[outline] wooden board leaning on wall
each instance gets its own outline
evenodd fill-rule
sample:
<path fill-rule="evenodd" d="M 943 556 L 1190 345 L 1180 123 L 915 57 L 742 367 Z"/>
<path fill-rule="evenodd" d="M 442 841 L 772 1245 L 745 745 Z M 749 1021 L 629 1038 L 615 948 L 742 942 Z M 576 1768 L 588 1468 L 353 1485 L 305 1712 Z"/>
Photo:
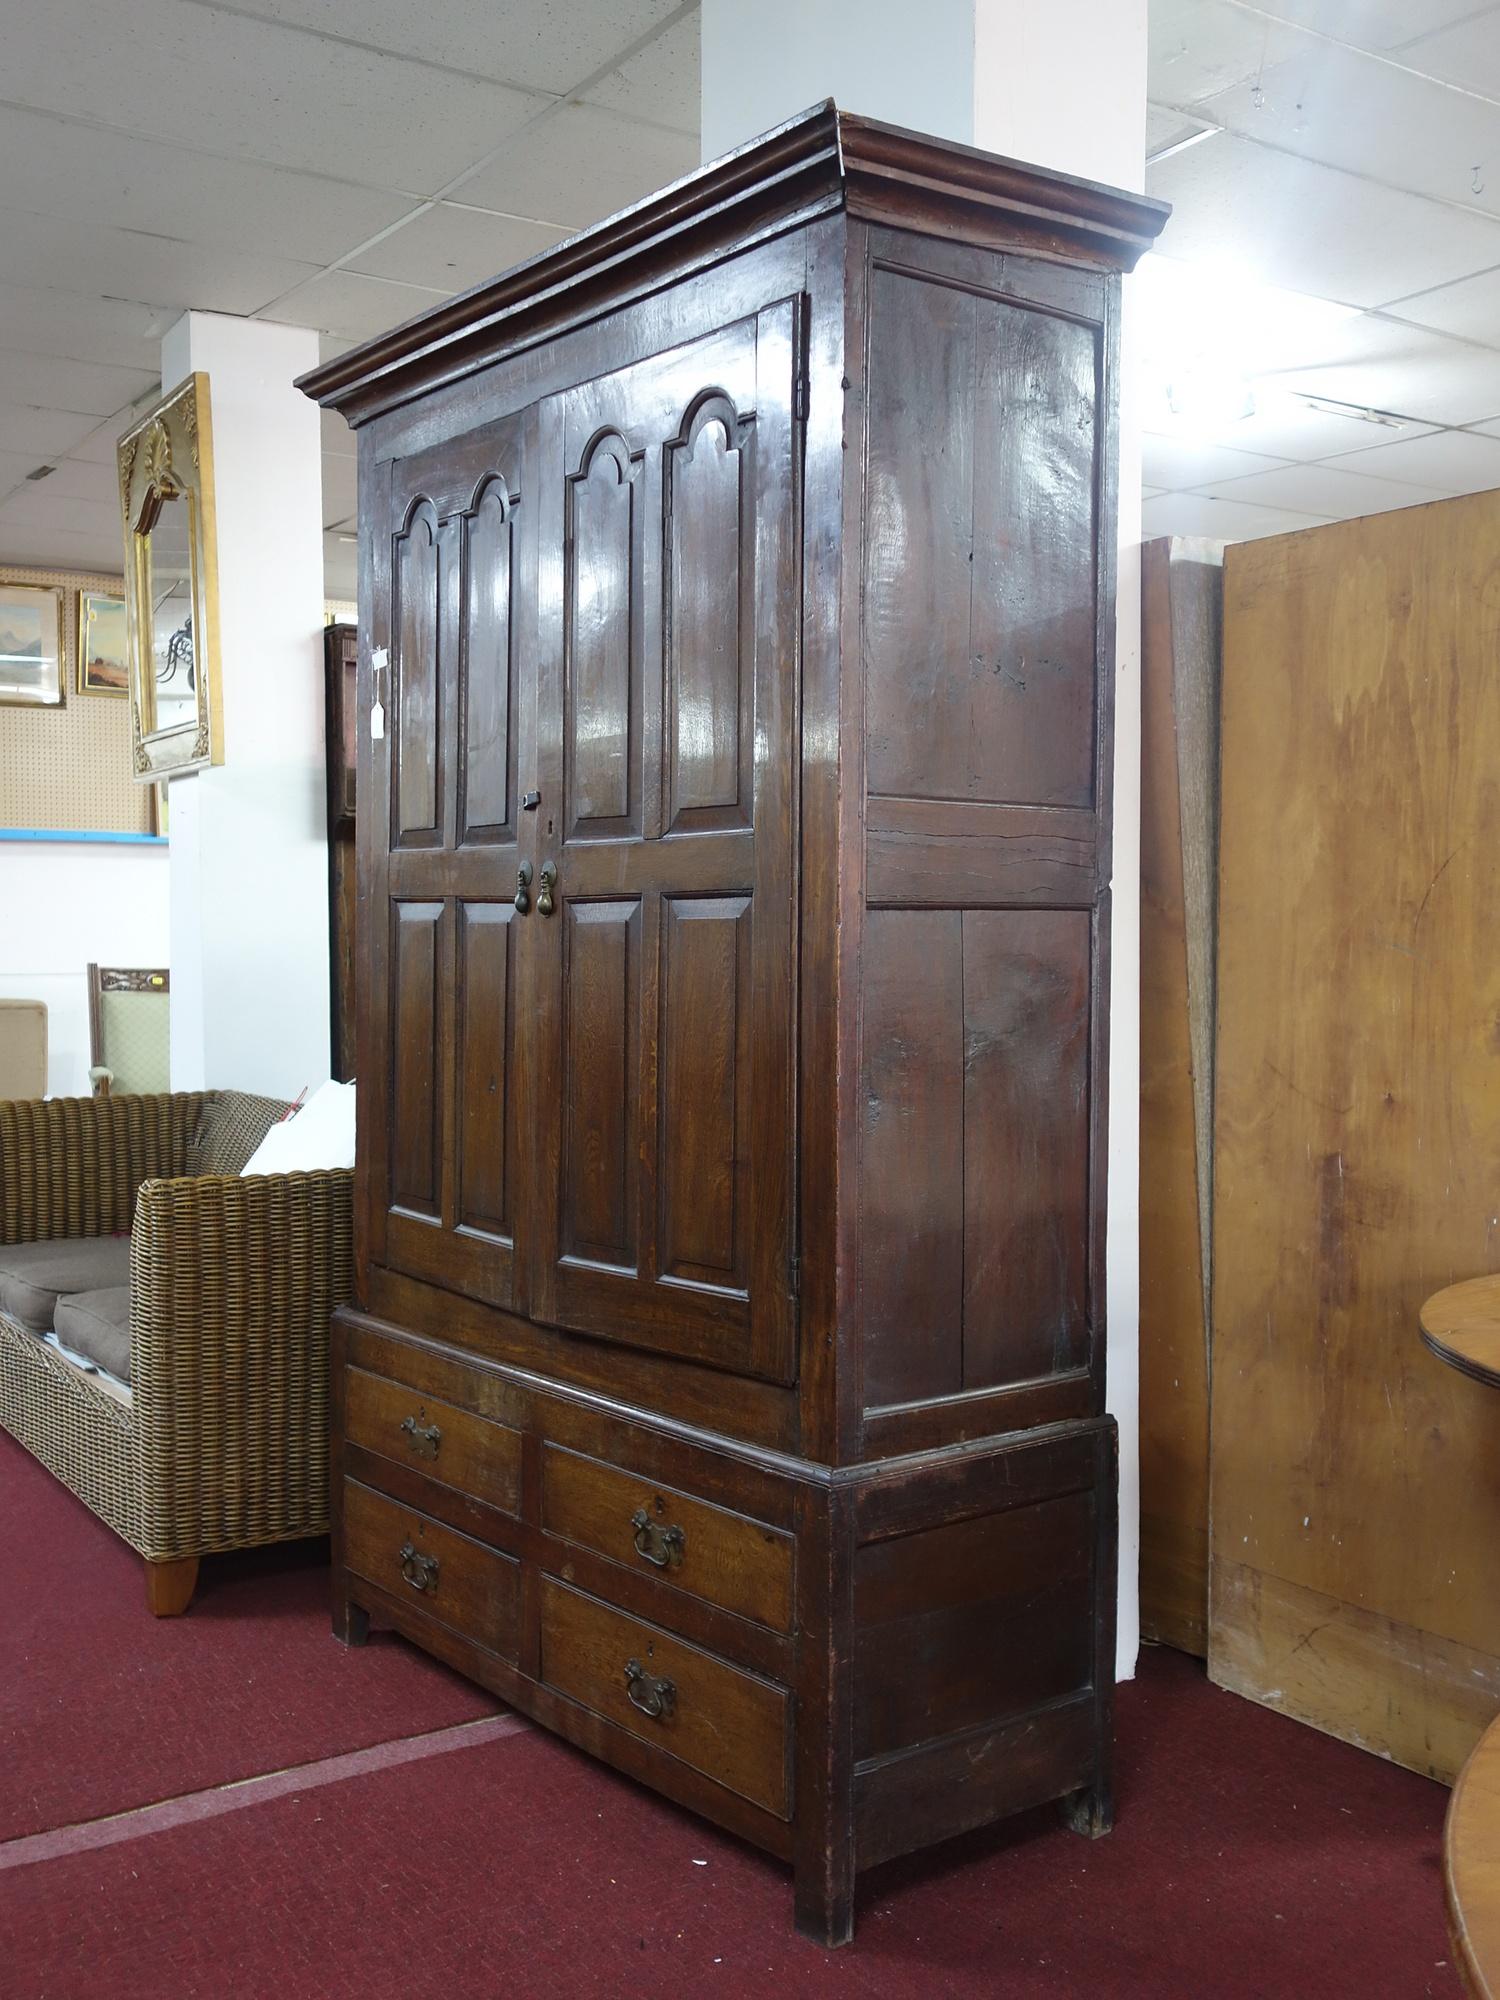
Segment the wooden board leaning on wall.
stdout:
<path fill-rule="evenodd" d="M 1211 1676 L 1221 1683 L 1419 1770 L 1451 1779 L 1500 1702 L 1500 1421 L 1492 1393 L 1445 1367 L 1420 1345 L 1417 1311 L 1431 1291 L 1500 1264 L 1500 954 L 1494 859 L 1500 839 L 1500 500 L 1493 492 L 1229 548 L 1226 552 L 1214 1223 Z"/>
<path fill-rule="evenodd" d="M 136 783 L 132 773 L 129 699 L 122 695 L 78 692 L 76 657 L 79 592 L 120 595 L 124 588 L 121 576 L 30 567 L 0 566 L 0 586 L 10 583 L 63 589 L 64 694 L 61 706 L 0 705 L 0 827 L 140 833 L 153 832 L 151 787 Z"/>
<path fill-rule="evenodd" d="M 1169 537 L 1143 549 L 1143 756 L 1141 982 L 1140 1370 L 1141 1380 L 1141 1621 L 1143 1636 L 1202 1656 L 1207 1646 L 1208 1570 L 1209 1245 L 1211 1202 L 1212 1066 L 1221 570 L 1220 544 Z"/>

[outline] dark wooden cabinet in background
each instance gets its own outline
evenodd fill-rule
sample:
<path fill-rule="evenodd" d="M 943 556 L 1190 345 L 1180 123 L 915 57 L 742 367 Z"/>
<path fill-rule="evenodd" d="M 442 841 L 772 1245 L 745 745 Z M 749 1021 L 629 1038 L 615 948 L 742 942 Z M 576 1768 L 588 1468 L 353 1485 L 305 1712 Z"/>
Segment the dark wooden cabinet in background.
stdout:
<path fill-rule="evenodd" d="M 1049 1798 L 1091 1832 L 1108 1825 L 1115 1542 L 1114 1424 L 1104 1413 L 1103 1236 L 1118 277 L 1161 227 L 1160 205 L 843 115 L 830 105 L 306 379 L 359 429 L 361 534 L 358 1304 L 337 1322 L 336 1623 L 346 1638 L 388 1622 L 578 1744 L 795 1863 L 799 1922 L 831 1943 L 849 1936 L 857 1869 Z"/>

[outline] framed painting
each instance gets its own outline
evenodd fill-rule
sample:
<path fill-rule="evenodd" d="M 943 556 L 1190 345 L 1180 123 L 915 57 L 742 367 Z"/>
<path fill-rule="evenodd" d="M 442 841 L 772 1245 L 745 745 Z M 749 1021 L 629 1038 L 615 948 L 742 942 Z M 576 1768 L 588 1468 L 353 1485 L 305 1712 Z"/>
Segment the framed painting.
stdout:
<path fill-rule="evenodd" d="M 64 622 L 62 588 L 0 583 L 0 703 L 27 705 L 61 705 L 63 698 Z"/>
<path fill-rule="evenodd" d="M 79 592 L 76 661 L 76 682 L 78 693 L 127 695 L 129 690 L 129 666 L 127 646 L 127 617 L 125 596 L 84 590 Z"/>

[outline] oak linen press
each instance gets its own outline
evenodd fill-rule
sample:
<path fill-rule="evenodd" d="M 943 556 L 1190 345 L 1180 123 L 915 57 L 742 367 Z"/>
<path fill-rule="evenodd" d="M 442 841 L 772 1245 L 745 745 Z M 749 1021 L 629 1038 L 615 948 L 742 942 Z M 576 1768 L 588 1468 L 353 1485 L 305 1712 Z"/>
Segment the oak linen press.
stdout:
<path fill-rule="evenodd" d="M 357 1303 L 335 1322 L 335 1624 L 345 1639 L 388 1624 L 579 1746 L 794 1864 L 798 1923 L 831 1944 L 851 1935 L 856 1870 L 1050 1798 L 1087 1832 L 1109 1824 L 1116 1433 L 1104 1410 L 1103 1219 L 1118 280 L 1162 226 L 1162 205 L 852 117 L 826 104 L 511 272 L 319 368 L 302 385 L 358 428 L 361 539 Z"/>

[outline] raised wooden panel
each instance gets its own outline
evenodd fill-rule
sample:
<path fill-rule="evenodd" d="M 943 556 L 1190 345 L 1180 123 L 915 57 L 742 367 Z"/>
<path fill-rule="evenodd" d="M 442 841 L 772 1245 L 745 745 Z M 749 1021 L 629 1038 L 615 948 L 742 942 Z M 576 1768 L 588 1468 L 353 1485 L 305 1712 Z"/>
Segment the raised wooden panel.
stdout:
<path fill-rule="evenodd" d="M 499 480 L 489 480 L 465 521 L 463 593 L 463 636 L 460 709 L 461 839 L 470 845 L 513 835 L 513 797 L 516 759 L 514 669 L 513 524 L 509 497 Z"/>
<path fill-rule="evenodd" d="M 1087 1279 L 1091 917 L 1087 911 L 876 911 L 867 916 L 864 946 L 863 1128 L 860 1179 L 867 1408 L 918 1402 L 1066 1373 L 1089 1359 Z"/>
<path fill-rule="evenodd" d="M 640 1098 L 641 938 L 642 913 L 639 901 L 568 903 L 565 907 L 563 1026 L 564 1038 L 562 1244 L 565 1255 L 619 1268 L 634 1269 L 638 1261 L 640 1214 L 638 1119 Z"/>
<path fill-rule="evenodd" d="M 621 436 L 608 434 L 593 441 L 579 469 L 568 479 L 566 716 L 567 790 L 573 837 L 640 832 L 640 587 L 638 499 L 640 466 Z"/>
<path fill-rule="evenodd" d="M 1093 1651 L 1091 1608 L 1095 1517 L 1093 1494 L 1082 1493 L 960 1521 L 859 1549 L 854 1564 L 855 1672 L 855 1756 L 867 1758 L 940 1738 L 1075 1694 L 1091 1684 Z"/>
<path fill-rule="evenodd" d="M 510 1152 L 514 1063 L 514 942 L 516 913 L 511 903 L 466 902 L 458 905 L 458 1096 L 459 1140 L 457 1220 L 462 1227 L 505 1238 L 512 1236 Z"/>
<path fill-rule="evenodd" d="M 658 1126 L 659 1174 L 659 1268 L 661 1275 L 745 1291 L 748 1283 L 746 1252 L 749 1194 L 751 901 L 747 895 L 698 898 L 666 898 L 662 907 L 661 1013 L 658 1040 L 662 1100 Z"/>
<path fill-rule="evenodd" d="M 979 1388 L 1046 1375 L 1087 1361 L 1090 916 L 1082 911 L 969 911 L 963 916 L 963 987 L 964 1387 Z"/>
<path fill-rule="evenodd" d="M 754 572 L 744 545 L 743 492 L 749 431 L 723 396 L 711 391 L 694 406 L 681 437 L 668 443 L 665 464 L 665 777 L 668 829 L 749 824 L 751 807 L 753 657 L 745 643 L 751 623 L 745 592 Z"/>
<path fill-rule="evenodd" d="M 441 943 L 444 908 L 442 902 L 396 902 L 391 905 L 390 1102 L 390 1198 L 393 1206 L 437 1218 L 441 1199 L 441 1138 L 442 1082 L 440 1068 Z"/>
<path fill-rule="evenodd" d="M 869 914 L 864 937 L 864 1040 L 860 1198 L 865 1314 L 865 1402 L 872 1407 L 955 1393 L 963 1386 L 961 1337 L 964 1288 L 963 1116 L 964 1112 L 962 922 L 961 913 L 892 911 Z"/>
<path fill-rule="evenodd" d="M 1045 311 L 879 266 L 871 278 L 869 353 L 869 456 L 865 559 L 868 785 L 875 795 L 1077 807 L 1094 802 L 1098 329 Z"/>
<path fill-rule="evenodd" d="M 441 707 L 438 660 L 439 556 L 437 518 L 429 502 L 421 501 L 410 510 L 404 530 L 395 537 L 392 584 L 394 603 L 392 627 L 397 643 L 392 677 L 395 766 L 392 776 L 393 834 L 396 844 L 435 845 L 441 840 Z"/>

